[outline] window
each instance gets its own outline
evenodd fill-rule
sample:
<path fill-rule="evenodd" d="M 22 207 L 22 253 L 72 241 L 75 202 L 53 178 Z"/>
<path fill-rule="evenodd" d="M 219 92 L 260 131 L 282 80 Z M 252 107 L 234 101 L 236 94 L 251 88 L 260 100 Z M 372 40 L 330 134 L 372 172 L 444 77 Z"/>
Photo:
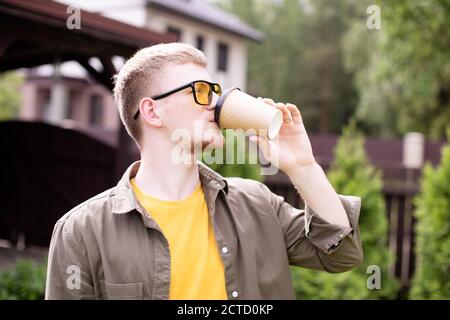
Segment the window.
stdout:
<path fill-rule="evenodd" d="M 202 50 L 200 51 L 204 51 L 204 40 L 203 36 L 198 35 L 196 38 L 196 45 L 197 49 Z"/>
<path fill-rule="evenodd" d="M 90 102 L 89 109 L 90 107 L 89 118 L 89 123 L 95 125 L 99 125 L 102 123 L 103 113 L 103 101 L 102 96 L 101 96 L 97 94 L 94 94 L 90 96 Z"/>
<path fill-rule="evenodd" d="M 180 41 L 181 39 L 181 30 L 179 28 L 171 27 L 173 26 L 168 26 L 167 31 L 170 34 L 172 34 L 176 36 L 176 41 Z"/>
<path fill-rule="evenodd" d="M 228 47 L 227 45 L 223 43 L 219 43 L 218 46 L 218 70 L 221 71 L 227 71 L 228 63 Z"/>

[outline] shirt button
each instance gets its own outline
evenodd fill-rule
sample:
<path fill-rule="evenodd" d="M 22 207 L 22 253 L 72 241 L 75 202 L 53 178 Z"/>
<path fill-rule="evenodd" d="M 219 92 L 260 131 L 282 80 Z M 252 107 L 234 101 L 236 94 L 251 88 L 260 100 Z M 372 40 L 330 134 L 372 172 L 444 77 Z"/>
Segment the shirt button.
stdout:
<path fill-rule="evenodd" d="M 233 291 L 232 294 L 232 296 L 235 298 L 239 296 L 237 295 L 239 295 L 237 291 Z"/>
<path fill-rule="evenodd" d="M 222 249 L 222 253 L 226 254 L 227 252 L 228 254 L 228 249 L 225 245 Z"/>
<path fill-rule="evenodd" d="M 339 237 L 342 238 L 345 236 L 342 234 L 340 234 Z"/>

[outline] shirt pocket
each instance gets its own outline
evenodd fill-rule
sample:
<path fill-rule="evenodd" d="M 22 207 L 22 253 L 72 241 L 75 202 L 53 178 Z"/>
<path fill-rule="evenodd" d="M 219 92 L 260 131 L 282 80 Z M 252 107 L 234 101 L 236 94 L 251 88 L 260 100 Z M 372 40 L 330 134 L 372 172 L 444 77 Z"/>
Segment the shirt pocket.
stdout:
<path fill-rule="evenodd" d="M 143 283 L 140 282 L 136 283 L 111 283 L 102 279 L 100 282 L 103 298 L 110 300 L 138 300 L 143 299 Z"/>

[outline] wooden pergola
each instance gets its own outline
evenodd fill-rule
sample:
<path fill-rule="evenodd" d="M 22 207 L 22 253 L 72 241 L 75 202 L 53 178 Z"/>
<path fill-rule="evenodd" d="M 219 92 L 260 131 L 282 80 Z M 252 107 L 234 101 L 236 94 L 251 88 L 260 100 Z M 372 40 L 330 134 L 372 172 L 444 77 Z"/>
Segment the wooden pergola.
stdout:
<path fill-rule="evenodd" d="M 28 68 L 56 62 L 76 61 L 87 70 L 90 76 L 109 90 L 113 89 L 113 75 L 117 73 L 112 61 L 113 56 L 130 57 L 137 49 L 158 43 L 175 41 L 175 36 L 168 34 L 162 34 L 125 24 L 93 13 L 81 11 L 80 29 L 68 29 L 66 23 L 70 15 L 67 11 L 68 6 L 49 0 L 0 0 L 0 27 L 2 31 L 0 35 L 0 72 L 22 68 Z M 120 176 L 128 164 L 132 161 L 134 144 L 122 124 L 120 124 L 118 144 L 116 159 L 116 177 Z M 91 66 L 88 60 L 94 57 L 98 58 L 102 65 L 101 71 Z"/>

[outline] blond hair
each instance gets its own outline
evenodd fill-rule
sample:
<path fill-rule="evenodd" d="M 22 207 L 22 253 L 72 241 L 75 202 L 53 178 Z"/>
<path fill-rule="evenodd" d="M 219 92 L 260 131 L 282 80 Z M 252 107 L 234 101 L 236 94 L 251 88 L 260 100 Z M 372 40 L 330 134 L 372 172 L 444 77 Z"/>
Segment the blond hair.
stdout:
<path fill-rule="evenodd" d="M 139 146 L 141 141 L 141 128 L 138 121 L 133 119 L 134 114 L 137 112 L 141 99 L 152 94 L 151 90 L 152 84 L 160 71 L 168 65 L 175 65 L 191 63 L 206 67 L 207 61 L 205 55 L 199 50 L 187 44 L 179 43 L 167 43 L 165 44 L 159 44 L 141 49 L 134 54 L 124 65 L 115 77 L 114 98 L 122 121 L 128 133 L 135 141 Z"/>

